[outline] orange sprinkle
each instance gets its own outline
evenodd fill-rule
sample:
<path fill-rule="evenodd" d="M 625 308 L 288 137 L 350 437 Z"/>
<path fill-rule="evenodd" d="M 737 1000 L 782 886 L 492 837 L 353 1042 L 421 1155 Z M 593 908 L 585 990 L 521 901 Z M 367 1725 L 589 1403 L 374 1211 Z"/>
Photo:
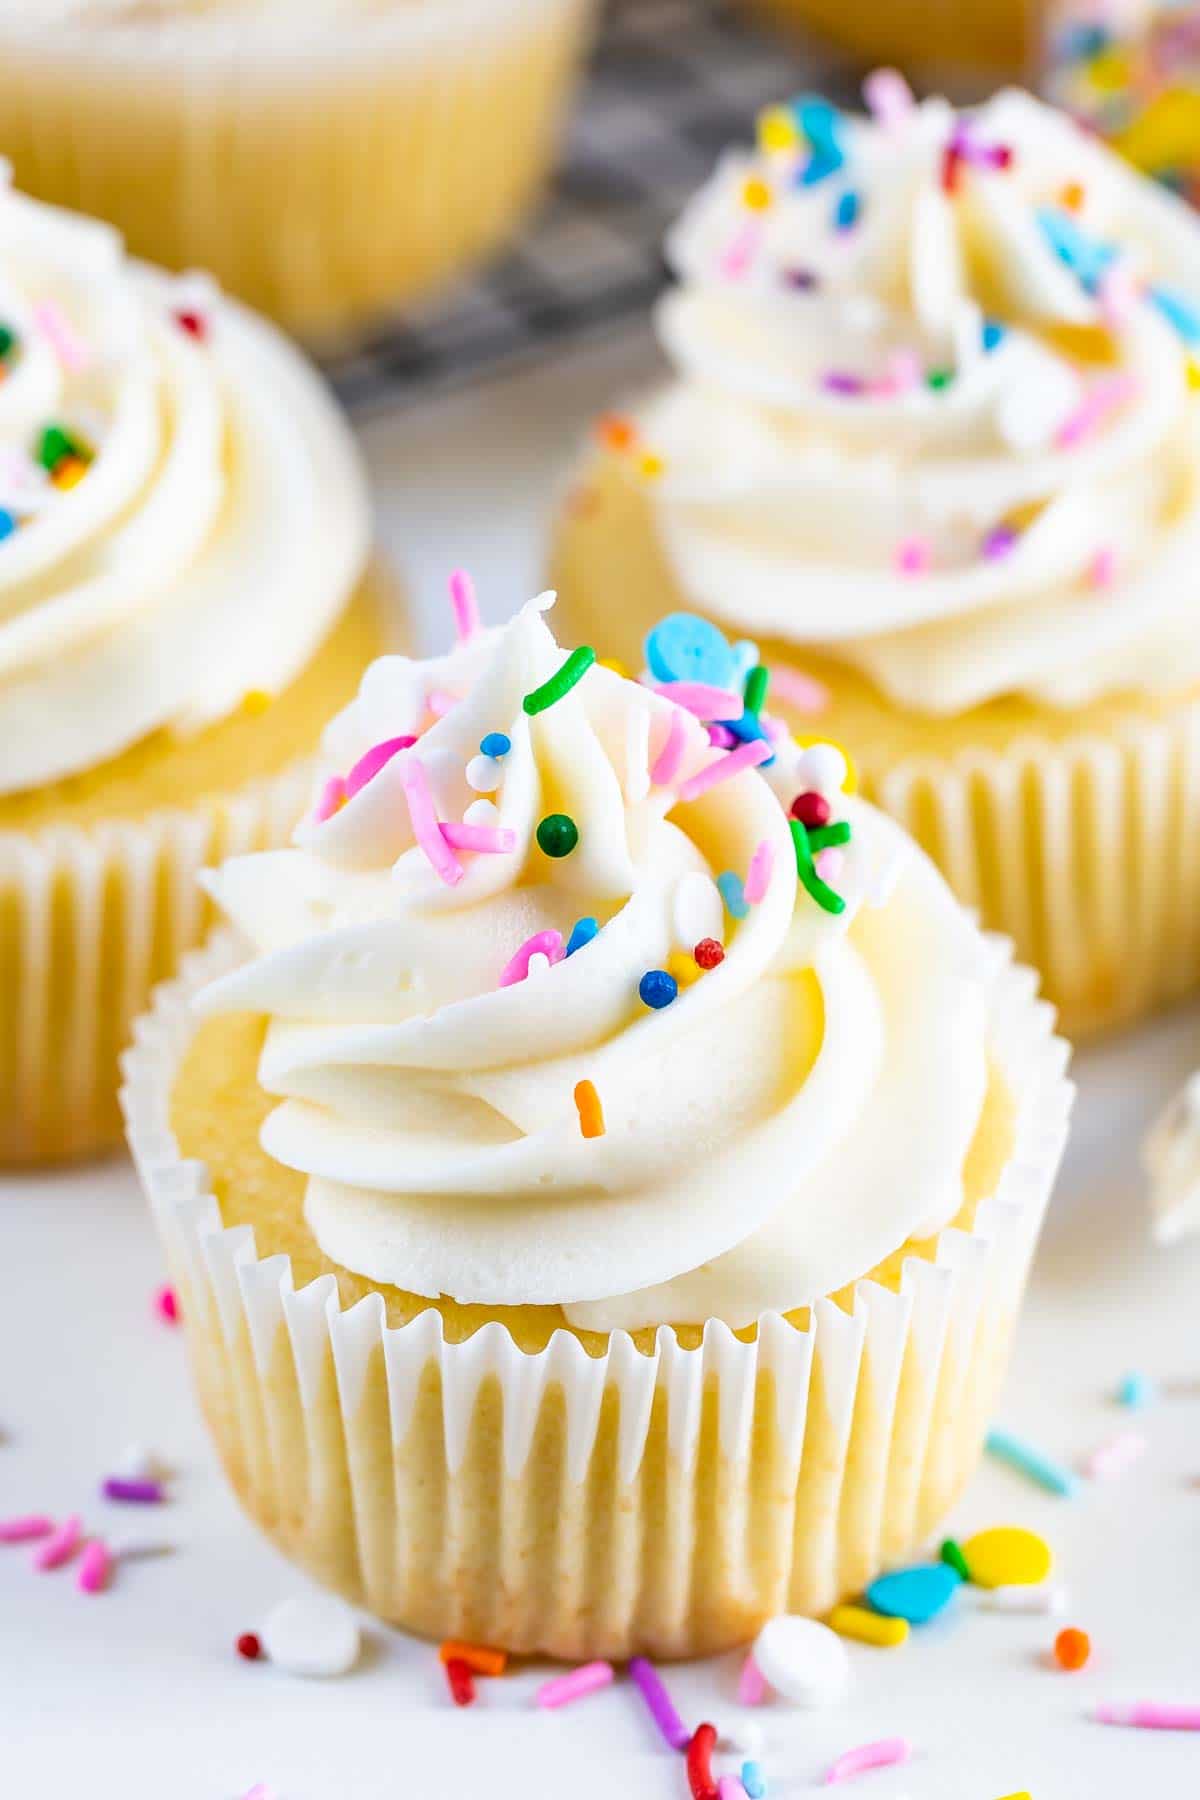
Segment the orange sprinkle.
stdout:
<path fill-rule="evenodd" d="M 604 414 L 597 422 L 597 433 L 604 447 L 614 452 L 623 453 L 631 449 L 636 440 L 636 428 L 631 420 L 623 416 L 614 414 Z"/>
<path fill-rule="evenodd" d="M 454 1661 L 461 1662 L 474 1673 L 485 1676 L 500 1676 L 505 1672 L 508 1660 L 507 1651 L 455 1641 L 446 1641 L 439 1646 L 439 1657 L 444 1665 Z"/>
<path fill-rule="evenodd" d="M 52 484 L 59 490 L 69 490 L 77 486 L 87 472 L 88 464 L 83 458 L 72 456 L 64 456 L 57 462 L 51 475 Z"/>
<path fill-rule="evenodd" d="M 596 1088 L 590 1080 L 584 1079 L 577 1083 L 574 1090 L 574 1100 L 578 1111 L 581 1131 L 584 1138 L 596 1138 L 604 1135 L 606 1129 L 602 1107 Z"/>
<path fill-rule="evenodd" d="M 1088 1635 L 1082 1630 L 1075 1628 L 1065 1628 L 1058 1633 L 1054 1645 L 1054 1655 L 1060 1667 L 1068 1671 L 1076 1671 L 1083 1668 L 1089 1660 L 1091 1647 Z"/>
<path fill-rule="evenodd" d="M 1073 212 L 1080 210 L 1083 204 L 1085 196 L 1085 190 L 1081 183 L 1074 181 L 1065 185 L 1061 191 L 1060 198 L 1064 207 Z"/>

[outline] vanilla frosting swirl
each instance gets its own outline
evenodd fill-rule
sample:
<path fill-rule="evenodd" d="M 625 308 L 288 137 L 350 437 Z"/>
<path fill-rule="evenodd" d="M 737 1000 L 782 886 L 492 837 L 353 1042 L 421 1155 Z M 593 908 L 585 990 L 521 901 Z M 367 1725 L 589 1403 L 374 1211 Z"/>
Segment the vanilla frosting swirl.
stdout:
<path fill-rule="evenodd" d="M 195 277 L 176 280 L 126 259 L 119 237 L 106 226 L 30 201 L 0 182 L 0 318 L 5 346 L 0 371 L 0 794 L 31 788 L 96 765 L 160 728 L 192 732 L 233 712 L 249 691 L 277 692 L 300 673 L 344 606 L 365 562 L 368 534 L 365 489 L 349 433 L 315 373 L 278 333 Z M 47 429 L 61 431 L 81 453 L 53 472 L 43 447 Z"/>
<path fill-rule="evenodd" d="M 977 1125 L 986 1082 L 986 974 L 981 940 L 935 871 L 880 814 L 839 794 L 833 803 L 853 832 L 837 880 L 845 910 L 823 911 L 801 884 L 785 807 L 803 781 L 802 751 L 780 739 L 766 778 L 746 767 L 694 794 L 688 781 L 723 756 L 703 726 L 654 689 L 596 664 L 550 708 L 530 715 L 522 704 L 564 661 L 542 617 L 543 601 L 431 663 L 382 658 L 326 736 L 327 767 L 351 794 L 339 811 L 321 805 L 288 850 L 233 859 L 211 878 L 212 893 L 252 946 L 252 958 L 199 997 L 201 1012 L 248 1010 L 269 1015 L 259 1081 L 280 1102 L 262 1129 L 266 1151 L 307 1178 L 306 1219 L 324 1253 L 344 1266 L 418 1294 L 494 1305 L 559 1304 L 573 1325 L 605 1329 L 721 1317 L 734 1325 L 801 1304 L 861 1274 L 912 1236 L 940 1229 L 961 1207 L 963 1159 Z M 438 872 L 415 831 L 409 799 L 416 761 L 441 823 L 465 820 L 502 836 L 503 849 L 455 851 L 458 868 Z M 710 934 L 724 942 L 724 958 L 657 1011 L 641 999 L 641 979 Z M 757 853 L 771 878 L 741 919 L 724 914 L 714 876 L 747 873 Z M 511 960 L 523 944 L 571 943 L 580 918 L 596 921 L 591 939 L 513 980 Z M 564 812 L 579 829 L 576 848 L 554 857 L 538 848 L 538 822 Z M 574 1095 L 589 1080 L 603 1106 L 604 1135 L 584 1136 Z M 495 732 L 510 740 L 496 775 L 478 774 L 479 743 Z M 683 732 L 681 760 L 668 780 L 656 777 L 670 734 Z M 361 786 L 345 775 L 357 766 L 376 770 Z"/>
<path fill-rule="evenodd" d="M 1200 233 L 1190 212 L 1057 114 L 1020 92 L 1005 92 L 976 112 L 958 114 L 938 99 L 867 120 L 801 104 L 816 141 L 766 126 L 766 149 L 729 155 L 677 225 L 667 248 L 679 281 L 658 310 L 659 331 L 679 379 L 640 412 L 639 429 L 665 463 L 650 498 L 665 553 L 688 600 L 731 629 L 816 647 L 859 669 L 900 705 L 945 714 L 1013 692 L 1067 708 L 1121 688 L 1164 692 L 1200 679 L 1192 570 L 1200 553 L 1200 403 L 1189 385 L 1190 347 L 1200 333 Z"/>

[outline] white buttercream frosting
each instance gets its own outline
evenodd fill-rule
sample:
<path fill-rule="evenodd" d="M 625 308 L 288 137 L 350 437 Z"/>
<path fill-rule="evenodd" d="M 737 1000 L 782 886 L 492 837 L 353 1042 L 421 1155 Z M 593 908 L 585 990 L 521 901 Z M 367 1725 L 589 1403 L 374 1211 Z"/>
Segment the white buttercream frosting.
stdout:
<path fill-rule="evenodd" d="M 231 713 L 250 691 L 278 692 L 299 674 L 331 627 L 362 570 L 369 540 L 365 487 L 348 430 L 316 374 L 278 332 L 194 277 L 176 280 L 126 259 L 119 237 L 104 225 L 25 199 L 0 182 L 0 321 L 13 340 L 0 366 L 0 502 L 6 534 L 0 542 L 0 793 L 20 791 L 96 765 L 161 727 L 192 732 Z M 71 485 L 55 485 L 37 459 L 46 427 L 60 426 L 85 453 L 87 471 Z"/>
<path fill-rule="evenodd" d="M 1069 708 L 1118 689 L 1169 690 L 1200 680 L 1193 572 L 1200 554 L 1200 402 L 1187 381 L 1191 341 L 1200 330 L 1200 232 L 1191 213 L 1061 116 L 1020 92 L 1006 92 L 970 115 L 935 100 L 873 120 L 816 111 L 813 141 L 788 142 L 790 114 L 766 120 L 765 149 L 728 155 L 674 230 L 667 249 L 679 283 L 662 301 L 657 322 L 678 379 L 639 413 L 640 434 L 665 462 L 650 492 L 660 538 L 684 595 L 723 625 L 821 649 L 860 669 L 897 703 L 928 713 L 953 712 L 1010 692 Z"/>
<path fill-rule="evenodd" d="M 258 1078 L 280 1103 L 264 1124 L 263 1145 L 276 1160 L 307 1175 L 307 1222 L 328 1257 L 381 1283 L 481 1304 L 559 1303 L 573 1325 L 604 1329 L 719 1317 L 736 1326 L 838 1289 L 905 1242 L 943 1227 L 963 1204 L 962 1165 L 986 1092 L 987 962 L 981 939 L 932 867 L 882 815 L 835 790 L 829 804 L 852 831 L 837 870 L 823 869 L 845 909 L 827 912 L 801 883 L 785 804 L 842 759 L 779 739 L 765 778 L 748 766 L 690 798 L 689 779 L 726 756 L 701 723 L 651 687 L 596 664 L 555 704 L 530 716 L 522 701 L 563 664 L 539 603 L 432 663 L 382 658 L 327 735 L 324 798 L 289 850 L 233 859 L 211 878 L 212 893 L 252 945 L 251 959 L 200 997 L 201 1011 L 252 1010 L 270 1015 Z M 440 874 L 415 834 L 409 796 L 422 770 L 437 819 L 451 829 L 464 818 L 507 836 L 496 850 L 458 849 Z M 544 855 L 536 828 L 548 813 L 567 813 L 580 834 L 569 855 Z M 714 877 L 747 876 L 771 870 L 760 898 L 726 913 Z M 660 1010 L 643 1002 L 642 976 L 689 964 L 691 977 Z M 576 1096 L 580 1082 L 594 1085 L 605 1132 L 585 1137 Z M 701 975 L 691 954 L 698 933 L 723 939 L 724 959 Z M 533 939 L 550 952 L 504 986 L 512 957 Z M 479 766 L 479 745 L 492 732 L 510 740 L 490 775 Z M 363 783 L 352 771 L 380 743 L 392 751 Z M 580 918 L 596 921 L 595 936 L 562 957 Z M 681 756 L 672 772 L 662 762 L 673 733 Z M 330 812 L 328 776 L 349 801 Z"/>

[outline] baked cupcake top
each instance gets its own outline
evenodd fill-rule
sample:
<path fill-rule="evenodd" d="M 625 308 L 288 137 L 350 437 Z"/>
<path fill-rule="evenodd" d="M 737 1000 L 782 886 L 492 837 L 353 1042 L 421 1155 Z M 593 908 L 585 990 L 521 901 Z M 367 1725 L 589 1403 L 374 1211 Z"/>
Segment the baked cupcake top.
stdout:
<path fill-rule="evenodd" d="M 160 728 L 193 732 L 233 712 L 249 694 L 278 692 L 302 670 L 338 615 L 364 566 L 369 539 L 365 488 L 349 432 L 316 374 L 282 336 L 197 277 L 174 278 L 126 259 L 119 237 L 105 225 L 25 199 L 0 182 L 0 794 L 30 789 L 97 765 Z"/>
<path fill-rule="evenodd" d="M 451 654 L 426 662 L 381 658 L 326 736 L 327 777 L 292 849 L 233 859 L 211 878 L 211 892 L 251 944 L 252 959 L 201 995 L 199 1009 L 269 1015 L 258 1079 L 280 1102 L 262 1130 L 267 1153 L 307 1176 L 306 1221 L 326 1256 L 380 1284 L 481 1305 L 561 1304 L 569 1324 L 599 1330 L 720 1317 L 735 1327 L 836 1290 L 909 1240 L 941 1229 L 962 1208 L 964 1163 L 987 1091 L 987 948 L 938 875 L 892 823 L 845 793 L 846 758 L 830 744 L 800 748 L 762 708 L 761 679 L 710 624 L 679 614 L 650 635 L 648 673 L 636 682 L 579 650 L 563 657 L 535 600 L 502 631 L 477 630 L 466 582 L 458 581 L 465 637 Z"/>
<path fill-rule="evenodd" d="M 934 99 L 916 107 L 897 76 L 869 80 L 870 118 L 851 117 L 812 97 L 763 115 L 757 151 L 730 153 L 679 222 L 667 246 L 678 284 L 660 305 L 658 327 L 679 379 L 638 415 L 639 443 L 650 452 L 650 500 L 669 561 L 687 597 L 730 628 L 816 646 L 861 669 L 896 703 L 927 713 L 953 712 L 1013 692 L 1066 708 L 1118 689 L 1172 690 L 1200 678 L 1193 572 L 1200 550 L 1200 400 L 1193 354 L 1200 339 L 1200 230 L 1184 205 L 1145 181 L 1066 118 L 1014 90 L 969 113 Z"/>

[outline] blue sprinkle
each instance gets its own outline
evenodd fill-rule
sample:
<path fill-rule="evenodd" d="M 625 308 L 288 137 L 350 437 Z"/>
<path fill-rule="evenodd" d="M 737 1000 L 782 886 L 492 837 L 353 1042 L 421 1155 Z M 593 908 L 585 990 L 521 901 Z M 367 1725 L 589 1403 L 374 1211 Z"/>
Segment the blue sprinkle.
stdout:
<path fill-rule="evenodd" d="M 834 227 L 839 230 L 848 230 L 856 224 L 860 215 L 861 203 L 859 194 L 853 190 L 847 190 L 840 195 L 834 208 Z"/>
<path fill-rule="evenodd" d="M 678 992 L 678 985 L 674 977 L 663 969 L 653 969 L 646 972 L 641 978 L 638 991 L 641 999 L 646 1006 L 654 1010 L 659 1010 L 669 1005 L 676 999 Z"/>
<path fill-rule="evenodd" d="M 759 1762 L 748 1760 L 743 1763 L 741 1771 L 741 1781 L 749 1800 L 763 1800 L 767 1792 L 767 1787 Z"/>
<path fill-rule="evenodd" d="M 1156 285 L 1148 290 L 1148 297 L 1160 312 L 1187 343 L 1193 345 L 1200 343 L 1200 308 L 1176 289 Z"/>
<path fill-rule="evenodd" d="M 1062 262 L 1075 273 L 1084 289 L 1090 294 L 1095 293 L 1105 273 L 1118 255 L 1117 249 L 1087 235 L 1067 213 L 1055 208 L 1040 208 L 1036 216 L 1044 237 Z"/>
<path fill-rule="evenodd" d="M 692 681 L 726 689 L 734 688 L 735 656 L 723 634 L 709 621 L 681 611 L 659 621 L 647 636 L 645 647 L 647 666 L 658 682 Z"/>
<path fill-rule="evenodd" d="M 792 105 L 792 111 L 801 131 L 813 147 L 841 152 L 842 116 L 839 109 L 821 95 L 801 95 Z"/>
<path fill-rule="evenodd" d="M 722 721 L 723 726 L 742 742 L 761 740 L 767 740 L 767 733 L 759 717 L 745 710 L 740 719 Z M 774 753 L 757 766 L 763 768 L 770 767 L 775 760 Z"/>
<path fill-rule="evenodd" d="M 725 871 L 716 877 L 716 884 L 720 892 L 727 911 L 735 919 L 741 920 L 748 917 L 750 908 L 744 897 L 744 884 L 742 879 L 735 871 Z"/>
<path fill-rule="evenodd" d="M 802 188 L 816 185 L 837 173 L 844 166 L 844 158 L 839 149 L 817 147 L 796 177 L 796 184 Z"/>
<path fill-rule="evenodd" d="M 869 1585 L 865 1593 L 868 1604 L 877 1612 L 889 1617 L 902 1618 L 915 1625 L 924 1624 L 940 1613 L 952 1598 L 961 1583 L 961 1578 L 955 1568 L 943 1563 L 916 1566 L 881 1576 Z"/>
<path fill-rule="evenodd" d="M 1118 1404 L 1134 1409 L 1140 1409 L 1153 1403 L 1157 1398 L 1157 1388 L 1152 1379 L 1137 1371 L 1130 1371 L 1124 1375 L 1116 1390 L 1116 1399 Z"/>
<path fill-rule="evenodd" d="M 14 516 L 5 509 L 0 508 L 0 543 L 16 530 L 16 521 Z"/>
<path fill-rule="evenodd" d="M 985 352 L 990 352 L 997 348 L 1005 336 L 1005 327 L 997 321 L 985 320 L 982 329 L 982 344 Z"/>
<path fill-rule="evenodd" d="M 564 953 L 564 958 L 568 958 L 596 937 L 599 929 L 598 922 L 594 917 L 586 916 L 576 921 L 569 936 Z"/>
<path fill-rule="evenodd" d="M 479 744 L 480 754 L 494 758 L 501 758 L 510 752 L 512 747 L 510 738 L 502 732 L 490 732 L 483 737 Z"/>
<path fill-rule="evenodd" d="M 1007 1431 L 992 1429 L 987 1435 L 985 1446 L 989 1454 L 1014 1468 L 1048 1491 L 1064 1497 L 1070 1497 L 1077 1491 L 1078 1481 L 1072 1472 Z"/>

